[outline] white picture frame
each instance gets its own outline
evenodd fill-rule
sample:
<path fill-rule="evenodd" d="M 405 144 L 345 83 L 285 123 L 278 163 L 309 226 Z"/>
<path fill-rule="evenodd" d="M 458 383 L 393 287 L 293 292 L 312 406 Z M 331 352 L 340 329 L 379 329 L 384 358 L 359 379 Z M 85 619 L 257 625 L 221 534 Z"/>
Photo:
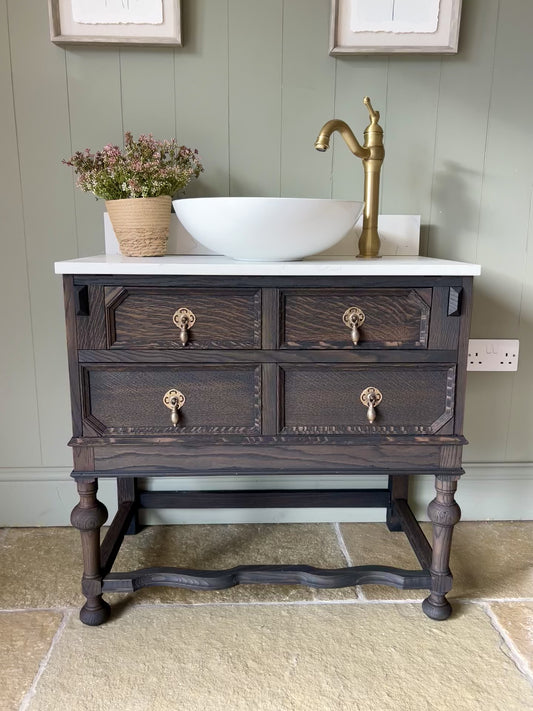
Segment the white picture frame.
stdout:
<path fill-rule="evenodd" d="M 390 26 L 384 31 L 376 20 L 376 31 L 354 31 L 351 26 L 354 0 L 332 0 L 331 9 L 330 38 L 330 55 L 337 56 L 360 54 L 428 53 L 439 54 L 457 54 L 462 0 L 439 0 L 438 5 L 438 18 L 436 30 L 417 31 L 415 22 L 411 31 L 391 31 Z M 402 0 L 381 0 L 393 4 Z M 370 3 L 375 0 L 363 0 Z"/>
<path fill-rule="evenodd" d="M 182 46 L 181 0 L 162 0 L 162 11 L 163 21 L 156 24 L 126 23 L 114 23 L 106 22 L 104 18 L 102 22 L 77 22 L 74 18 L 74 10 L 76 6 L 74 0 L 48 0 L 51 41 L 60 46 L 76 45 L 125 46 L 143 45 L 148 46 Z"/>

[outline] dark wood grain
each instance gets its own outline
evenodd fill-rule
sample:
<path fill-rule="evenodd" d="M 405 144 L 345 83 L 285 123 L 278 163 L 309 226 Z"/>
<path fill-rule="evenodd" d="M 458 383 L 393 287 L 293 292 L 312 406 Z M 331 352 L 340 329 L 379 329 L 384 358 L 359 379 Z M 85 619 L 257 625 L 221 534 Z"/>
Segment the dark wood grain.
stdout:
<path fill-rule="evenodd" d="M 148 568 L 124 573 L 111 573 L 104 578 L 103 588 L 104 592 L 133 592 L 144 587 L 152 587 L 163 586 L 184 588 L 194 590 L 217 590 L 230 588 L 240 584 L 300 584 L 315 588 L 337 588 L 368 584 L 386 585 L 401 589 L 424 589 L 428 587 L 431 575 L 426 571 L 414 571 L 384 566 L 359 566 L 334 570 L 317 568 L 305 565 L 297 565 L 239 566 L 226 570 L 201 570 L 165 567 Z"/>
<path fill-rule="evenodd" d="M 397 512 L 395 505 L 398 499 L 402 499 L 408 502 L 409 490 L 409 475 L 401 475 L 395 476 L 389 475 L 388 480 L 389 501 L 387 506 L 386 521 L 387 526 L 390 531 L 402 531 L 402 522 L 400 517 Z"/>
<path fill-rule="evenodd" d="M 436 446 L 421 447 L 414 444 L 402 446 L 371 444 L 367 445 L 313 444 L 301 444 L 296 441 L 290 444 L 257 445 L 246 447 L 238 444 L 204 445 L 200 441 L 197 447 L 150 444 L 147 448 L 134 442 L 129 445 L 95 447 L 95 469 L 101 474 L 107 471 L 112 476 L 124 471 L 129 471 L 131 475 L 145 476 L 152 472 L 161 477 L 166 470 L 168 475 L 222 473 L 237 472 L 241 474 L 284 474 L 301 473 L 326 475 L 330 474 L 381 473 L 407 472 L 433 474 L 440 470 L 440 448 Z"/>
<path fill-rule="evenodd" d="M 74 436 L 81 436 L 83 433 L 83 428 L 81 412 L 81 389 L 77 357 L 78 341 L 77 343 L 76 313 L 76 300 L 73 277 L 66 274 L 63 278 L 64 305 L 65 311 L 68 366 L 70 389 L 70 402 L 71 408 L 72 430 Z"/>
<path fill-rule="evenodd" d="M 283 365 L 282 420 L 282 432 L 303 434 L 316 433 L 347 434 L 434 434 L 453 417 L 455 382 L 455 366 L 447 364 L 435 365 L 410 365 L 373 367 L 343 364 L 334 368 L 324 365 L 294 365 Z M 379 388 L 384 398 L 377 408 L 376 420 L 371 425 L 367 419 L 367 410 L 360 401 L 360 395 L 369 386 Z"/>
<path fill-rule="evenodd" d="M 106 348 L 106 333 L 105 320 L 104 297 L 104 291 L 103 287 L 90 284 L 86 286 L 87 292 L 88 310 L 87 314 L 79 314 L 76 320 L 78 339 L 78 349 L 101 349 Z"/>
<path fill-rule="evenodd" d="M 85 401 L 84 421 L 88 426 L 102 434 L 153 434 L 176 433 L 193 435 L 215 433 L 253 434 L 261 432 L 261 366 L 231 365 L 190 365 L 153 367 L 149 369 L 130 366 L 94 365 L 84 368 L 86 376 L 83 380 L 86 397 Z M 170 411 L 163 402 L 164 395 L 170 388 L 176 388 L 184 394 L 186 400 L 179 412 L 179 425 L 173 428 L 170 418 Z"/>
<path fill-rule="evenodd" d="M 259 348 L 261 344 L 261 291 L 256 289 L 205 289 L 145 288 L 123 287 L 120 291 L 106 286 L 106 311 L 108 326 L 108 346 L 115 349 L 142 348 L 182 348 L 189 350 L 211 348 L 215 349 L 236 348 Z M 187 308 L 195 314 L 196 321 L 188 332 L 188 343 L 183 347 L 180 341 L 180 331 L 173 322 L 173 314 L 180 308 Z"/>
<path fill-rule="evenodd" d="M 176 363 L 255 363 L 259 362 L 268 363 L 421 363 L 456 362 L 456 350 L 400 350 L 396 349 L 386 350 L 287 350 L 223 350 L 217 351 L 211 350 L 197 351 L 177 350 L 82 350 L 78 353 L 79 363 L 141 363 L 145 364 Z"/>
<path fill-rule="evenodd" d="M 140 496 L 140 504 L 142 508 L 182 508 L 186 509 L 219 508 L 265 508 L 310 507 L 376 508 L 388 506 L 389 497 L 387 489 L 331 489 L 309 490 L 305 489 L 283 490 L 272 490 L 262 489 L 249 491 L 244 490 L 232 491 L 145 491 Z"/>
<path fill-rule="evenodd" d="M 453 495 L 461 469 L 463 412 L 472 279 L 459 277 L 249 277 L 80 275 L 64 277 L 73 424 L 74 472 L 81 498 L 71 520 L 81 533 L 84 564 L 83 591 L 88 600 L 80 616 L 86 624 L 101 624 L 110 613 L 101 591 L 132 591 L 144 586 L 165 585 L 202 589 L 220 589 L 243 583 L 274 583 L 334 587 L 370 583 L 431 590 L 423 609 L 433 619 L 445 619 L 451 609 L 445 597 L 453 581 L 448 567 L 452 528 L 459 516 Z M 140 508 L 284 507 L 386 507 L 388 528 L 404 531 L 423 569 L 413 572 L 384 566 L 361 566 L 340 570 L 321 570 L 306 566 L 239 566 L 230 570 L 203 571 L 175 568 L 151 568 L 122 573 L 109 573 L 126 534 L 136 530 Z M 332 476 L 343 475 L 388 476 L 387 488 L 357 489 L 265 489 L 246 491 L 144 491 L 139 485 L 143 478 L 225 475 L 259 475 Z M 408 505 L 409 476 L 436 475 L 437 494 L 428 511 L 434 527 L 433 551 Z M 97 477 L 117 478 L 118 510 L 100 550 L 98 533 L 107 513 L 96 497 Z M 161 398 L 173 386 L 187 396 L 178 427 L 174 429 Z M 341 316 L 350 305 L 364 309 L 366 319 L 356 348 Z M 378 387 L 384 395 L 375 423 L 369 424 L 359 395 L 368 386 Z M 198 317 L 183 347 L 171 315 L 184 305 Z"/>
<path fill-rule="evenodd" d="M 281 348 L 339 348 L 354 349 L 349 328 L 343 323 L 343 314 L 349 307 L 358 307 L 365 313 L 365 320 L 360 329 L 360 339 L 356 350 L 383 348 L 426 348 L 431 298 L 431 290 L 398 289 L 389 287 L 375 290 L 353 289 L 313 289 L 301 290 L 289 289 L 281 291 Z"/>

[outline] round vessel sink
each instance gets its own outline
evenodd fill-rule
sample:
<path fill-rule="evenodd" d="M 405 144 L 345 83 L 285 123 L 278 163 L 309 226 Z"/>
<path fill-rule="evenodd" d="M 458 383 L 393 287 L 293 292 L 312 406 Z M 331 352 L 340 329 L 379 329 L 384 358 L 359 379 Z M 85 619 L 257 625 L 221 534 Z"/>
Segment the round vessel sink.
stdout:
<path fill-rule="evenodd" d="M 349 232 L 361 214 L 363 207 L 363 202 L 324 199 L 261 197 L 215 197 L 211 198 L 194 198 L 173 200 L 173 204 L 178 219 L 195 240 L 215 252 L 237 260 L 256 261 L 282 261 L 297 260 L 320 252 L 332 246 Z"/>

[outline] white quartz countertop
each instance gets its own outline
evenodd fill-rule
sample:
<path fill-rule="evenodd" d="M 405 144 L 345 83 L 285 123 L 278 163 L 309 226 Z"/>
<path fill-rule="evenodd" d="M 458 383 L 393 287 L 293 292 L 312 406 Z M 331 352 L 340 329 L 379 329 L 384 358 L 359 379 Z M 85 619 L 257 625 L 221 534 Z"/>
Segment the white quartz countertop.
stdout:
<path fill-rule="evenodd" d="M 455 261 L 416 256 L 383 257 L 378 259 L 357 259 L 348 257 L 322 258 L 285 262 L 250 262 L 238 261 L 222 256 L 201 256 L 169 255 L 161 257 L 126 257 L 119 255 L 99 255 L 90 257 L 55 262 L 55 274 L 144 275 L 183 275 L 296 276 L 472 276 L 481 274 L 480 265 Z"/>

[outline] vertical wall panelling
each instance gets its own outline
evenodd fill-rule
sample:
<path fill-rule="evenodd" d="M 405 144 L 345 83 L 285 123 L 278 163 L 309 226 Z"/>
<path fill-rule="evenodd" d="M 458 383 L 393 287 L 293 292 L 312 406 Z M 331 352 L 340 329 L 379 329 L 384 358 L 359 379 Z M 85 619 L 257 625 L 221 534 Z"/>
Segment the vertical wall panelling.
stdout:
<path fill-rule="evenodd" d="M 533 113 L 533 95 L 531 91 L 531 24 L 533 20 L 533 4 L 514 0 L 500 0 L 494 62 L 494 72 L 483 177 L 477 258 L 484 267 L 477 285 L 477 296 L 473 318 L 473 334 L 483 333 L 484 337 L 517 338 L 521 309 L 524 305 L 523 288 L 527 282 L 526 265 L 527 234 L 531 205 L 531 189 L 533 182 L 533 134 L 531 130 L 531 117 Z M 525 434 L 523 426 L 530 417 L 532 378 L 527 351 L 521 350 L 520 372 L 510 379 L 500 374 L 493 375 L 489 383 L 471 379 L 477 385 L 471 398 L 470 411 L 488 413 L 473 422 L 472 446 L 469 455 L 486 462 L 508 456 L 514 459 L 513 447 L 506 453 L 508 434 L 516 445 L 516 432 L 524 438 L 519 448 L 522 455 L 532 459 L 531 433 Z"/>
<path fill-rule="evenodd" d="M 512 414 L 508 423 L 508 438 L 505 460 L 518 462 L 529 461 L 531 457 L 531 434 L 533 430 L 533 411 L 531 390 L 533 381 L 533 308 L 533 181 L 530 180 L 531 193 L 530 200 L 530 212 L 528 224 L 528 236 L 520 313 L 517 336 L 520 340 L 521 356 L 519 371 L 515 375 L 512 381 L 512 399 L 511 404 Z"/>
<path fill-rule="evenodd" d="M 455 56 L 352 56 L 333 58 L 328 55 L 329 0 L 182 0 L 185 45 L 181 48 L 58 48 L 50 42 L 46 2 L 0 0 L 0 193 L 4 258 L 0 263 L 1 330 L 0 383 L 4 417 L 0 423 L 0 511 L 31 497 L 35 521 L 21 510 L 19 520 L 25 524 L 65 522 L 70 501 L 61 500 L 72 458 L 66 444 L 70 430 L 61 282 L 53 273 L 53 261 L 102 251 L 102 203 L 74 189 L 71 173 L 59 161 L 78 149 L 122 142 L 122 128 L 175 138 L 200 150 L 207 171 L 188 188 L 186 195 L 292 195 L 362 199 L 363 169 L 338 136 L 325 156 L 312 150 L 319 126 L 334 116 L 346 121 L 360 140 L 369 119 L 362 97 L 370 94 L 384 126 L 386 155 L 382 172 L 382 213 L 422 213 L 424 245 L 430 256 L 479 261 L 484 272 L 475 283 L 473 337 L 521 338 L 520 365 L 517 373 L 470 373 L 464 430 L 471 444 L 465 451 L 467 461 L 476 462 L 475 477 L 462 487 L 466 516 L 524 516 L 526 491 L 533 481 L 533 206 L 533 94 L 531 90 L 533 3 L 528 0 L 464 0 L 459 53 Z M 428 495 L 414 486 L 415 506 Z M 499 508 L 494 499 L 499 489 L 506 498 Z M 17 511 L 9 511 L 9 522 L 17 522 Z M 493 494 L 475 498 L 481 487 Z M 38 478 L 40 494 L 32 495 Z"/>
<path fill-rule="evenodd" d="M 369 122 L 368 111 L 362 102 L 366 95 L 370 96 L 374 108 L 380 111 L 380 124 L 384 127 L 385 159 L 382 170 L 382 177 L 388 168 L 388 141 L 386 120 L 387 112 L 387 90 L 389 57 L 369 57 L 361 55 L 336 58 L 335 104 L 334 113 L 324 120 L 335 117 L 344 120 L 350 127 L 361 144 L 363 140 L 363 132 Z M 335 134 L 333 145 L 332 197 L 339 199 L 363 200 L 363 169 L 360 160 L 351 153 L 340 136 Z"/>
<path fill-rule="evenodd" d="M 65 52 L 72 152 L 90 147 L 94 152 L 108 143 L 122 145 L 121 87 L 118 49 L 107 49 L 103 47 L 72 48 Z M 103 252 L 103 222 L 104 202 L 76 189 L 74 193 L 77 235 L 78 255 L 83 256 Z"/>
<path fill-rule="evenodd" d="M 506 393 L 511 396 L 502 402 L 509 415 L 506 430 L 508 434 L 507 450 L 499 449 L 490 458 L 495 458 L 505 451 L 505 458 L 514 461 L 532 458 L 531 425 L 533 374 L 531 347 L 532 314 L 531 299 L 531 223 L 533 184 L 533 93 L 531 89 L 531 29 L 533 22 L 533 4 L 523 0 L 501 1 L 495 59 L 492 109 L 487 139 L 487 156 L 483 189 L 478 257 L 487 267 L 480 284 L 483 294 L 491 294 L 486 303 L 482 302 L 475 321 L 476 328 L 481 331 L 481 321 L 487 324 L 486 329 L 491 336 L 497 329 L 503 338 L 507 332 L 524 339 L 519 371 L 512 380 L 506 381 Z"/>
<path fill-rule="evenodd" d="M 120 70 L 123 122 L 124 131 L 130 131 L 135 135 L 151 133 L 157 138 L 170 138 L 174 136 L 175 128 L 174 63 L 174 49 L 165 47 L 157 48 L 144 48 L 141 53 L 138 48 L 120 48 Z"/>
<path fill-rule="evenodd" d="M 435 132 L 439 92 L 441 62 L 446 60 L 436 56 L 417 57 L 393 56 L 389 61 L 386 122 L 386 168 L 383 172 L 381 209 L 384 214 L 421 214 L 423 228 L 426 232 L 430 214 L 431 192 L 435 146 Z"/>
<path fill-rule="evenodd" d="M 2 169 L 0 173 L 0 213 L 2 217 L 2 258 L 0 264 L 0 330 L 2 336 L 2 363 L 0 369 L 0 450 L 2 458 L 0 466 L 38 466 L 41 462 L 39 430 L 36 404 L 36 388 L 31 327 L 31 317 L 26 259 L 25 239 L 12 84 L 6 1 L 2 0 L 0 4 L 0 117 L 0 154 L 2 158 Z M 24 440 L 20 436 L 21 431 L 25 433 Z"/>
<path fill-rule="evenodd" d="M 186 191 L 186 196 L 224 196 L 229 194 L 228 97 L 228 0 L 184 0 L 183 5 L 183 15 L 185 46 L 175 50 L 175 112 L 178 140 L 185 145 L 198 148 L 205 170 L 197 181 L 193 181 Z"/>
<path fill-rule="evenodd" d="M 65 434 L 71 428 L 67 386 L 62 290 L 59 280 L 53 276 L 53 260 L 76 255 L 72 182 L 70 173 L 59 161 L 70 152 L 69 121 L 64 50 L 50 43 L 46 3 L 35 3 L 30 0 L 8 0 L 15 105 L 23 198 L 29 277 L 31 288 L 31 308 L 37 384 L 37 403 L 42 443 L 43 465 L 52 466 L 70 463 L 70 452 L 65 445 Z"/>
<path fill-rule="evenodd" d="M 230 194 L 238 195 L 277 196 L 280 192 L 281 87 L 282 65 L 282 28 L 283 0 L 229 0 L 229 105 Z"/>
<path fill-rule="evenodd" d="M 328 55 L 329 6 L 321 0 L 291 0 L 284 3 L 283 22 L 282 128 L 280 148 L 281 164 L 281 195 L 288 197 L 330 197 L 332 152 L 321 154 L 314 150 L 313 145 L 319 130 L 325 121 L 333 116 L 334 106 L 334 90 L 335 60 Z"/>
<path fill-rule="evenodd" d="M 472 0 L 464 4 L 462 16 L 462 30 L 460 53 L 442 59 L 436 135 L 435 162 L 432 184 L 432 197 L 428 248 L 430 256 L 443 258 L 475 261 L 478 236 L 479 216 L 486 136 L 492 88 L 495 38 L 498 13 L 498 0 Z"/>

